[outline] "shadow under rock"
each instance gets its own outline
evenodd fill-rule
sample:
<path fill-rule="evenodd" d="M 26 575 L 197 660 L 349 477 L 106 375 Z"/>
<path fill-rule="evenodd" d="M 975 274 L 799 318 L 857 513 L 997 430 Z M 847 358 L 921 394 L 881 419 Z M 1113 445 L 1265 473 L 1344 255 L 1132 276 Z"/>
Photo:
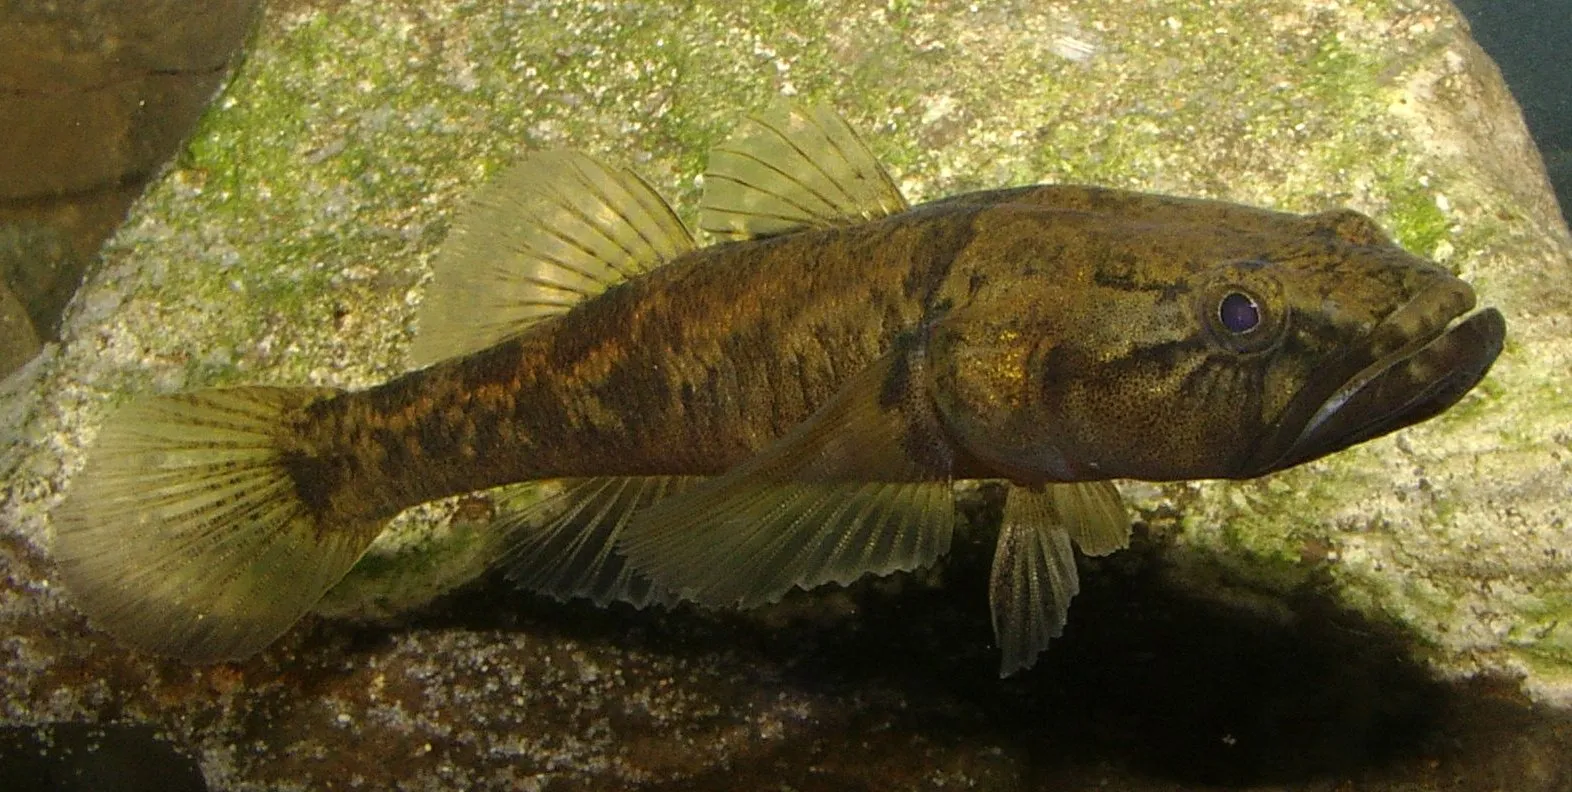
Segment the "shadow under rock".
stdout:
<path fill-rule="evenodd" d="M 841 591 L 795 592 L 778 606 L 744 614 L 708 612 L 687 607 L 643 612 L 551 601 L 514 591 L 498 576 L 417 621 L 424 625 L 524 630 L 547 641 L 554 636 L 678 655 L 736 654 L 769 685 L 858 703 L 826 728 L 844 728 L 850 736 L 889 732 L 927 743 L 1002 747 L 1029 776 L 1011 781 L 1033 787 L 1102 766 L 1157 780 L 1242 787 L 1355 774 L 1417 753 L 1434 732 L 1448 690 L 1411 659 L 1406 639 L 1309 592 L 1271 615 L 1205 600 L 1168 583 L 1155 545 L 1138 539 L 1135 547 L 1109 559 L 1083 559 L 1083 590 L 1074 603 L 1070 626 L 1032 670 L 1000 680 L 987 609 L 988 549 L 959 543 L 946 564 L 941 585 L 924 585 L 905 576 L 868 580 Z M 760 784 L 779 774 L 779 768 L 822 760 L 821 742 L 800 756 L 773 756 L 758 769 Z M 749 768 L 729 767 L 714 780 L 716 789 L 746 787 Z M 691 777 L 683 788 L 710 788 Z"/>
<path fill-rule="evenodd" d="M 0 727 L 0 787 L 10 792 L 101 792 L 106 789 L 127 792 L 198 792 L 207 788 L 192 759 L 179 753 L 172 745 L 157 737 L 152 727 L 61 723 L 37 727 Z"/>

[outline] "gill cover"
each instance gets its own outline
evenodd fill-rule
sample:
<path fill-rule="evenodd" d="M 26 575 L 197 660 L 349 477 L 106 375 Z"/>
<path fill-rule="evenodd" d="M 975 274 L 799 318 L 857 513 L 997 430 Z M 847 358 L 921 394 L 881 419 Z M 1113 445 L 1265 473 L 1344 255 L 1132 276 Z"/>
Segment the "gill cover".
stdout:
<path fill-rule="evenodd" d="M 994 272 L 990 279 L 971 277 L 967 294 L 926 332 L 938 410 L 953 438 L 982 468 L 976 476 L 1008 478 L 1023 483 L 1130 478 L 1166 480 L 1228 476 L 1261 432 L 1266 407 L 1261 394 L 1291 322 L 1283 285 L 1272 264 L 1224 256 L 1222 262 L 1138 283 L 1104 263 L 1131 260 L 1134 249 L 1160 247 L 1170 230 L 1157 223 L 1131 227 L 1129 234 L 1065 233 L 1064 226 L 1088 222 L 1085 215 L 1023 206 L 998 208 L 1017 236 L 1070 237 L 1055 246 L 1059 259 L 1034 258 L 1025 264 L 1014 263 L 1036 249 L 971 251 L 976 269 Z M 1018 271 L 1001 276 L 1002 264 Z"/>

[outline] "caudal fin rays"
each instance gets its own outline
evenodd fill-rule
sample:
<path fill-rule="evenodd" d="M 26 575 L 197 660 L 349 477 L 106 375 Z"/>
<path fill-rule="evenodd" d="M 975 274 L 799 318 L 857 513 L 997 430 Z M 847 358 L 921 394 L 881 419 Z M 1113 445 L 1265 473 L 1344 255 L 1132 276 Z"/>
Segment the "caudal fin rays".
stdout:
<path fill-rule="evenodd" d="M 136 647 L 194 662 L 241 658 L 260 650 L 295 623 L 357 560 L 381 530 L 381 524 L 323 525 L 299 497 L 284 460 L 291 438 L 283 417 L 306 403 L 335 393 L 327 389 L 247 387 L 138 398 L 109 418 L 87 463 L 54 515 L 56 559 L 72 599 L 94 624 Z"/>

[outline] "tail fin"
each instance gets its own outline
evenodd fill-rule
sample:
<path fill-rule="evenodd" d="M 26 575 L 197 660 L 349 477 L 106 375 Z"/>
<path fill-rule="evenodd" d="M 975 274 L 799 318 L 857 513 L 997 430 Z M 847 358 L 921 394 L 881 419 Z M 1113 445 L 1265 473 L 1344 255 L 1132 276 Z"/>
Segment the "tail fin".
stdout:
<path fill-rule="evenodd" d="M 138 648 L 198 663 L 242 657 L 258 652 L 294 624 L 357 560 L 381 530 L 382 524 L 324 525 L 300 497 L 285 460 L 294 440 L 284 417 L 307 403 L 335 393 L 329 389 L 246 387 L 140 398 L 121 410 L 106 423 L 85 467 L 56 513 L 55 555 L 76 605 L 99 627 Z"/>

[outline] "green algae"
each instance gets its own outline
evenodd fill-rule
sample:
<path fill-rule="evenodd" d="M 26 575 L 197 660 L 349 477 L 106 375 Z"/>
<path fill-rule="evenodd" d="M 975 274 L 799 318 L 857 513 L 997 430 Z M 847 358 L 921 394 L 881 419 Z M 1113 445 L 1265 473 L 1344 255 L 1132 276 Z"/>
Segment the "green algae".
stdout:
<path fill-rule="evenodd" d="M 1439 244 L 1450 236 L 1450 220 L 1436 204 L 1434 194 L 1416 185 L 1393 195 L 1390 199 L 1389 215 L 1392 233 L 1398 242 L 1406 248 L 1427 255 L 1433 254 Z"/>
<path fill-rule="evenodd" d="M 1552 595 L 1522 597 L 1519 602 L 1515 603 L 1517 612 L 1522 618 L 1521 622 L 1513 626 L 1507 637 L 1508 641 L 1552 662 L 1572 664 L 1572 596 Z"/>

